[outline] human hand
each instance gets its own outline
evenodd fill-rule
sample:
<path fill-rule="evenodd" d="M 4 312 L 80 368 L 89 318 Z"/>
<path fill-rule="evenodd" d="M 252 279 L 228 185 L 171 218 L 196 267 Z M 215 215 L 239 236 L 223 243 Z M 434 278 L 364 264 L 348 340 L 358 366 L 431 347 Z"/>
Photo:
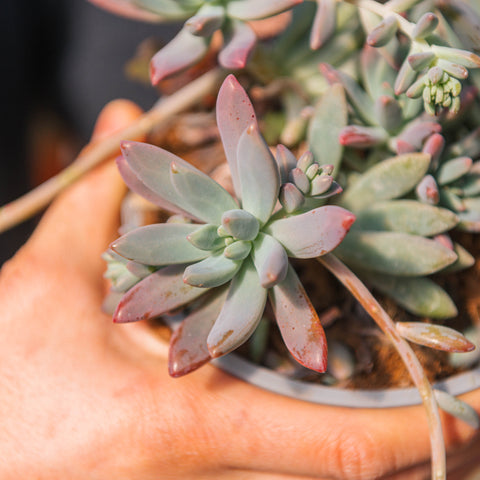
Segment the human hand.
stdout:
<path fill-rule="evenodd" d="M 145 323 L 114 325 L 100 308 L 106 289 L 102 276 L 105 267 L 100 255 L 117 234 L 119 206 L 126 189 L 112 163 L 98 169 L 66 192 L 50 207 L 31 239 L 3 269 L 0 278 L 0 328 L 3 337 L 0 366 L 0 479 L 138 480 L 163 479 L 233 479 L 270 480 L 323 478 L 366 479 L 392 475 L 396 478 L 423 478 L 428 475 L 429 443 L 425 415 L 421 407 L 380 410 L 353 409 L 314 405 L 269 393 L 235 379 L 208 365 L 185 377 L 173 379 L 167 375 L 167 346 L 151 332 Z M 445 416 L 445 430 L 449 448 L 458 450 L 452 458 L 452 466 L 465 465 L 465 455 L 480 445 L 471 441 L 474 432 L 464 425 Z M 97 124 L 96 135 L 104 135 L 133 121 L 140 113 L 130 102 L 118 101 L 107 106 Z M 480 392 L 474 392 L 464 398 L 480 410 Z"/>

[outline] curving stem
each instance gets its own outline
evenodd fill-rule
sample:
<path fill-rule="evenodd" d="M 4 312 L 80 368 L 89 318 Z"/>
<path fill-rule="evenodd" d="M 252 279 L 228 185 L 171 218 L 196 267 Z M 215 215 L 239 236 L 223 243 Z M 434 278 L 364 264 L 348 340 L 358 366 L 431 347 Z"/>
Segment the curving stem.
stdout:
<path fill-rule="evenodd" d="M 394 345 L 401 357 L 412 379 L 420 394 L 426 411 L 430 434 L 432 457 L 432 480 L 441 480 L 446 478 L 446 458 L 444 441 L 438 406 L 430 384 L 418 359 L 409 345 L 398 333 L 392 320 L 361 281 L 336 257 L 330 253 L 317 258 L 351 293 L 373 319 Z"/>
<path fill-rule="evenodd" d="M 83 149 L 79 156 L 69 166 L 34 189 L 24 195 L 0 208 L 0 233 L 26 220 L 42 210 L 63 190 L 103 161 L 115 155 L 122 140 L 131 140 L 148 133 L 160 123 L 168 119 L 172 116 L 195 105 L 206 95 L 216 90 L 227 73 L 220 69 L 213 69 L 173 94 L 163 98 L 151 109 L 140 117 L 133 125 L 121 130 L 105 139 L 93 142 Z"/>

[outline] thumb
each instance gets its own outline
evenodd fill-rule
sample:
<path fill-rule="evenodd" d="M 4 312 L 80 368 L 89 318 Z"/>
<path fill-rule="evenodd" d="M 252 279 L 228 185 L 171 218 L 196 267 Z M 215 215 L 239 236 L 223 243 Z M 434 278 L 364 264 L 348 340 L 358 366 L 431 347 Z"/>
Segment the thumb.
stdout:
<path fill-rule="evenodd" d="M 104 268 L 99 257 L 117 233 L 119 222 L 119 210 L 126 188 L 116 168 L 114 161 L 111 159 L 104 164 L 96 168 L 82 179 L 63 193 L 51 206 L 44 215 L 31 240 L 37 249 L 47 249 L 50 258 L 54 255 L 61 263 L 74 261 L 82 268 Z M 92 141 L 98 141 L 133 123 L 142 113 L 141 108 L 126 100 L 115 100 L 105 106 L 97 120 L 92 137 Z"/>

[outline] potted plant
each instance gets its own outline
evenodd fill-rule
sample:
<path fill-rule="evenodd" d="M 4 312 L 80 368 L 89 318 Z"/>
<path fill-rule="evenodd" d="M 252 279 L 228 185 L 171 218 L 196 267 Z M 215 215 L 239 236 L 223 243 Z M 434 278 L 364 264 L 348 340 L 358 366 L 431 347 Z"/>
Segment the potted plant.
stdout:
<path fill-rule="evenodd" d="M 309 400 L 370 407 L 378 396 L 395 399 L 389 405 L 424 403 L 431 433 L 433 478 L 444 478 L 446 469 L 439 407 L 478 427 L 477 413 L 455 396 L 480 385 L 478 358 L 465 357 L 476 368 L 453 381 L 466 380 L 470 387 L 452 387 L 449 381 L 432 386 L 423 367 L 407 341 L 451 353 L 472 351 L 478 341 L 478 324 L 471 340 L 443 323 L 459 314 L 448 290 L 449 279 L 473 265 L 476 258 L 460 243 L 476 233 L 480 224 L 479 184 L 480 131 L 476 127 L 479 110 L 477 87 L 480 7 L 460 0 L 453 2 L 408 0 L 372 1 L 235 0 L 222 2 L 194 1 L 134 1 L 96 0 L 97 5 L 145 21 L 185 20 L 179 34 L 150 60 L 151 83 L 165 85 L 165 79 L 210 68 L 208 61 L 196 71 L 187 70 L 206 57 L 217 54 L 218 64 L 158 104 L 136 125 L 83 154 L 74 166 L 43 187 L 10 207 L 10 218 L 3 218 L 3 229 L 25 217 L 33 206 L 41 207 L 57 190 L 110 153 L 123 140 L 118 167 L 130 190 L 157 206 L 164 221 L 148 225 L 127 225 L 105 255 L 113 291 L 106 303 L 117 323 L 160 318 L 172 327 L 168 367 L 172 376 L 182 376 L 213 360 L 228 371 L 253 381 L 279 392 L 286 386 L 288 396 L 311 388 L 278 373 L 293 358 L 304 367 L 317 373 Z M 335 388 L 352 375 L 356 363 L 344 342 L 329 342 L 316 304 L 318 291 L 308 292 L 301 282 L 309 277 L 322 286 L 327 271 L 343 284 L 380 328 L 399 354 L 419 394 L 410 389 L 364 393 L 352 401 L 346 399 L 355 392 Z M 128 141 L 135 135 L 151 131 L 155 125 L 196 104 L 212 92 L 216 97 L 216 124 L 230 174 L 218 181 L 162 147 Z M 256 34 L 255 21 L 285 13 L 288 17 L 279 31 L 260 42 Z M 278 368 L 272 373 L 240 357 L 224 356 L 241 346 L 250 355 Z M 396 322 L 376 300 L 369 289 L 381 294 L 401 318 Z M 331 347 L 330 362 L 348 370 L 321 376 L 327 369 L 327 343 Z M 271 348 L 280 334 L 287 348 Z M 443 355 L 442 367 L 454 361 Z M 295 377 L 299 370 L 287 368 Z"/>

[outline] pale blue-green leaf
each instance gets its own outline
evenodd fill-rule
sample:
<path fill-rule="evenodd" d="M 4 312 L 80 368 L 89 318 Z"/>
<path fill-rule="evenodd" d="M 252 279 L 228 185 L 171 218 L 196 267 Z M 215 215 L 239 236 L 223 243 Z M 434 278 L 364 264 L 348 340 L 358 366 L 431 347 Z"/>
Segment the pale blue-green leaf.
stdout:
<path fill-rule="evenodd" d="M 308 169 L 314 165 L 318 167 L 318 163 L 314 163 L 314 156 L 312 152 L 308 150 L 302 154 L 298 160 L 296 167 L 298 167 L 302 172 L 306 173 Z"/>
<path fill-rule="evenodd" d="M 292 213 L 298 209 L 303 205 L 305 201 L 305 197 L 296 186 L 292 183 L 288 182 L 289 183 L 284 183 L 281 187 L 279 195 L 279 200 L 281 204 L 287 213 Z"/>
<path fill-rule="evenodd" d="M 224 256 L 223 252 L 212 255 L 201 261 L 190 265 L 184 270 L 183 279 L 185 283 L 194 287 L 209 288 L 220 286 L 231 280 L 241 267 L 242 262 L 229 259 Z"/>
<path fill-rule="evenodd" d="M 456 259 L 456 254 L 451 250 L 437 242 L 423 237 L 397 232 L 364 232 L 352 230 L 334 252 L 346 263 L 353 268 L 358 268 L 388 274 L 403 276 L 422 276 L 434 273 L 453 263 Z"/>
<path fill-rule="evenodd" d="M 376 48 L 384 46 L 394 37 L 398 29 L 398 23 L 397 19 L 395 15 L 388 15 L 374 28 L 369 32 L 367 36 L 366 43 L 371 46 Z"/>
<path fill-rule="evenodd" d="M 241 69 L 245 67 L 249 57 L 255 46 L 256 42 L 256 35 L 250 26 L 246 23 L 234 20 L 228 24 L 228 28 L 223 29 L 224 39 L 224 45 L 220 52 L 218 57 L 220 65 L 227 69 Z"/>
<path fill-rule="evenodd" d="M 334 249 L 344 238 L 355 219 L 354 215 L 348 211 L 338 206 L 327 206 L 317 208 L 308 212 L 298 215 L 272 221 L 263 231 L 272 236 L 284 246 L 289 256 L 299 258 L 310 258 L 322 255 Z"/>
<path fill-rule="evenodd" d="M 250 259 L 246 259 L 239 273 L 232 280 L 225 303 L 211 330 L 207 340 L 208 349 L 212 357 L 216 358 L 228 353 L 242 344 L 249 338 L 261 319 L 265 306 L 268 291 L 262 287 L 256 270 Z"/>
<path fill-rule="evenodd" d="M 474 408 L 465 402 L 444 391 L 434 389 L 433 391 L 439 407 L 443 410 L 461 420 L 471 426 L 472 428 L 477 429 L 480 427 L 480 419 Z"/>
<path fill-rule="evenodd" d="M 280 183 L 283 184 L 288 181 L 289 174 L 292 169 L 296 168 L 297 164 L 297 160 L 295 156 L 288 148 L 281 144 L 278 144 L 275 153 L 275 158 L 280 174 Z"/>
<path fill-rule="evenodd" d="M 217 97 L 216 116 L 220 135 L 230 169 L 236 197 L 241 200 L 241 191 L 237 165 L 237 149 L 239 140 L 242 134 L 249 125 L 256 121 L 255 113 L 250 100 L 246 92 L 233 75 L 229 75 L 224 81 L 220 89 Z"/>
<path fill-rule="evenodd" d="M 307 194 L 310 190 L 310 181 L 306 174 L 298 167 L 293 169 L 290 173 L 290 179 L 289 177 L 290 182 L 294 184 L 303 194 Z"/>
<path fill-rule="evenodd" d="M 337 2 L 334 0 L 317 0 L 317 9 L 314 18 L 310 34 L 310 48 L 313 50 L 317 50 L 326 42 L 327 42 L 334 33 L 336 28 L 336 20 Z"/>
<path fill-rule="evenodd" d="M 457 256 L 457 260 L 452 264 L 445 268 L 441 273 L 444 274 L 448 274 L 464 270 L 474 265 L 475 263 L 475 258 L 461 245 L 457 243 L 453 243 L 453 248 Z"/>
<path fill-rule="evenodd" d="M 253 123 L 245 130 L 239 139 L 237 153 L 237 165 L 241 188 L 242 208 L 256 217 L 262 225 L 269 219 L 277 201 L 279 191 L 280 183 L 279 173 L 276 162 L 270 150 L 259 132 L 257 124 Z"/>
<path fill-rule="evenodd" d="M 327 63 L 321 63 L 320 68 L 322 73 L 330 84 L 340 83 L 344 88 L 350 102 L 359 118 L 368 125 L 378 125 L 375 115 L 373 101 L 363 89 L 359 85 L 355 79 L 349 75 L 339 70 L 337 70 Z M 327 160 L 322 160 L 322 162 L 333 163 Z"/>
<path fill-rule="evenodd" d="M 411 200 L 393 200 L 391 201 L 375 203 L 358 212 L 355 227 L 361 230 L 384 230 L 400 232 L 423 236 L 433 236 L 453 228 L 458 222 L 458 218 L 454 213 L 447 209 L 441 208 Z"/>
<path fill-rule="evenodd" d="M 130 322 L 154 318 L 180 307 L 204 294 L 208 289 L 193 287 L 184 283 L 183 278 L 184 266 L 178 265 L 173 265 L 161 269 L 143 279 L 127 292 L 122 298 L 113 317 L 113 321 L 119 323 Z"/>
<path fill-rule="evenodd" d="M 398 101 L 392 97 L 387 95 L 380 95 L 375 102 L 375 110 L 380 126 L 390 133 L 394 133 L 399 130 L 403 123 L 403 119 L 402 108 Z"/>
<path fill-rule="evenodd" d="M 438 17 L 432 12 L 427 12 L 417 21 L 412 31 L 412 36 L 416 39 L 422 39 L 426 37 L 431 34 L 435 30 L 438 25 L 439 21 Z"/>
<path fill-rule="evenodd" d="M 259 231 L 259 223 L 256 217 L 247 211 L 239 209 L 235 209 L 224 212 L 221 219 L 221 222 L 223 229 L 228 235 L 240 240 L 254 240 Z"/>
<path fill-rule="evenodd" d="M 317 175 L 311 182 L 310 196 L 319 196 L 324 194 L 332 188 L 333 182 L 333 177 L 329 175 Z"/>
<path fill-rule="evenodd" d="M 156 13 L 165 19 L 170 21 L 177 20 L 181 20 L 187 18 L 195 12 L 197 8 L 199 8 L 203 2 L 202 0 L 132 0 L 132 3 L 146 10 Z"/>
<path fill-rule="evenodd" d="M 159 22 L 165 19 L 163 17 L 154 13 L 145 10 L 131 3 L 131 0 L 88 0 L 93 4 L 108 11 L 117 15 L 136 20 L 151 22 Z"/>
<path fill-rule="evenodd" d="M 439 189 L 439 204 L 459 214 L 468 210 L 465 204 L 465 200 L 458 195 L 459 191 L 454 191 L 447 187 Z"/>
<path fill-rule="evenodd" d="M 150 75 L 151 83 L 155 85 L 165 78 L 181 71 L 187 68 L 197 62 L 206 54 L 209 44 L 209 38 L 202 37 L 193 35 L 185 29 L 182 29 L 170 42 L 152 57 L 150 64 Z"/>
<path fill-rule="evenodd" d="M 283 339 L 289 351 L 298 362 L 307 368 L 320 372 L 325 372 L 327 365 L 327 344 L 324 331 L 317 314 L 293 268 L 289 266 L 287 275 L 284 281 L 272 288 L 269 292 L 269 298 Z"/>
<path fill-rule="evenodd" d="M 220 224 L 223 213 L 227 210 L 238 208 L 237 204 L 232 197 L 226 190 L 204 173 L 185 162 L 178 162 L 175 160 L 171 163 L 170 174 L 170 181 L 176 191 L 176 194 L 182 198 L 182 203 L 186 209 L 198 218 L 207 223 Z"/>
<path fill-rule="evenodd" d="M 430 156 L 422 153 L 412 153 L 398 156 L 385 160 L 380 163 L 375 165 L 362 174 L 353 185 L 345 190 L 341 198 L 342 205 L 354 211 L 359 211 L 368 206 L 381 200 L 387 200 L 397 198 L 411 191 L 415 186 L 423 177 L 428 169 L 430 161 Z"/>
<path fill-rule="evenodd" d="M 399 95 L 406 92 L 409 87 L 413 84 L 416 78 L 417 74 L 410 65 L 407 57 L 402 64 L 399 70 L 395 80 L 394 87 L 394 94 Z M 416 53 L 414 50 L 410 53 Z"/>
<path fill-rule="evenodd" d="M 207 347 L 207 341 L 208 335 L 226 299 L 227 289 L 221 289 L 219 292 L 211 296 L 194 311 L 185 318 L 180 325 L 173 333 L 170 339 L 168 362 L 169 374 L 174 377 L 179 377 L 189 373 L 197 369 L 209 361 L 211 357 Z"/>
<path fill-rule="evenodd" d="M 223 251 L 223 255 L 229 259 L 234 260 L 242 260 L 246 258 L 250 254 L 252 247 L 252 242 L 242 240 L 238 240 L 228 245 Z"/>
<path fill-rule="evenodd" d="M 419 316 L 424 316 L 432 318 L 443 319 L 455 317 L 458 313 L 456 306 L 448 294 L 440 286 L 430 279 L 422 277 L 418 278 L 414 277 L 399 277 L 391 275 L 375 273 L 363 271 L 361 277 L 366 280 L 377 289 L 395 300 L 401 306 L 409 312 Z"/>
<path fill-rule="evenodd" d="M 260 278 L 260 282 L 263 287 L 268 289 L 284 280 L 287 273 L 288 265 L 288 256 L 283 246 L 273 237 L 260 233 L 255 241 L 252 256 L 254 264 Z"/>
<path fill-rule="evenodd" d="M 472 197 L 480 195 L 480 174 L 471 172 L 467 174 L 462 178 L 461 185 L 461 189 L 465 197 Z"/>
<path fill-rule="evenodd" d="M 209 37 L 217 30 L 221 27 L 224 21 L 225 13 L 224 6 L 205 4 L 200 8 L 196 14 L 188 19 L 185 23 L 184 28 L 194 35 L 205 37 Z"/>
<path fill-rule="evenodd" d="M 446 351 L 451 353 L 466 352 L 472 351 L 476 346 L 456 330 L 446 326 L 420 322 L 396 322 L 396 329 L 402 337 L 414 343 L 432 348 L 438 350 Z"/>
<path fill-rule="evenodd" d="M 338 141 L 338 136 L 340 132 L 347 124 L 348 117 L 347 106 L 344 90 L 341 84 L 335 84 L 328 88 L 315 107 L 314 114 L 310 121 L 307 136 L 308 147 L 318 164 L 333 164 L 335 174 L 338 173 L 339 167 L 342 159 L 343 147 Z"/>
<path fill-rule="evenodd" d="M 211 224 L 206 224 L 198 227 L 191 233 L 187 235 L 187 240 L 195 247 L 199 249 L 209 251 L 218 249 L 225 246 L 225 242 L 224 238 L 219 237 L 217 233 L 218 226 Z"/>
<path fill-rule="evenodd" d="M 227 14 L 231 17 L 246 21 L 262 19 L 263 18 L 269 17 L 290 9 L 294 6 L 302 2 L 304 0 L 237 0 L 227 2 Z"/>
<path fill-rule="evenodd" d="M 130 260 L 148 265 L 159 266 L 173 264 L 179 264 L 188 263 L 200 260 L 206 257 L 210 253 L 194 247 L 187 239 L 187 236 L 199 228 L 199 226 L 194 224 L 183 224 L 167 223 L 143 226 L 129 232 L 113 242 L 110 247 L 117 253 Z"/>
<path fill-rule="evenodd" d="M 124 181 L 130 190 L 163 209 L 173 213 L 189 217 L 190 218 L 196 218 L 172 202 L 176 200 L 174 195 L 168 196 L 171 189 L 173 192 L 173 187 L 168 185 L 166 190 L 162 188 L 163 195 L 160 195 L 143 183 L 127 162 L 126 157 L 132 162 L 136 164 L 137 171 L 142 171 L 144 167 L 141 164 L 144 160 L 146 164 L 152 165 L 145 165 L 148 169 L 153 169 L 155 163 L 158 159 L 154 151 L 149 151 L 147 144 L 134 144 L 130 147 L 127 147 L 127 142 L 123 142 L 124 156 L 119 156 L 116 160 L 117 167 Z M 142 154 L 143 145 L 146 145 L 147 155 Z M 168 177 L 168 163 L 167 166 L 167 179 Z M 133 161 L 131 157 L 136 157 Z M 159 164 L 159 169 L 163 168 Z M 156 187 L 160 184 L 155 183 Z"/>
<path fill-rule="evenodd" d="M 443 185 L 448 184 L 458 179 L 464 175 L 469 171 L 471 167 L 473 162 L 471 158 L 467 157 L 457 157 L 459 158 L 452 159 L 446 162 L 441 165 L 436 173 L 436 179 L 439 185 Z"/>
<path fill-rule="evenodd" d="M 468 68 L 480 68 L 480 57 L 477 55 L 467 50 L 458 49 L 436 45 L 431 46 L 432 51 L 436 54 L 438 58 L 444 59 L 453 63 L 462 65 Z"/>
<path fill-rule="evenodd" d="M 460 80 L 463 80 L 467 78 L 469 74 L 468 70 L 463 66 L 441 59 L 437 59 L 437 65 L 443 69 L 447 73 L 451 76 Z"/>

